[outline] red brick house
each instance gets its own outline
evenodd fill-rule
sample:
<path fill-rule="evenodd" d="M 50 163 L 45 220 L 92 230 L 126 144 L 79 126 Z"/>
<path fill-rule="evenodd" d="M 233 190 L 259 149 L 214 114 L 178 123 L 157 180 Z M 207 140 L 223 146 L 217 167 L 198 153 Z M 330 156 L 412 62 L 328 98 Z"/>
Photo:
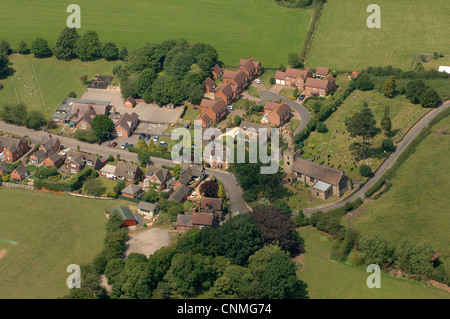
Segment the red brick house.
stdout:
<path fill-rule="evenodd" d="M 210 77 L 208 77 L 204 82 L 204 89 L 206 93 L 214 93 L 215 87 L 216 87 L 215 84 L 214 80 Z"/>
<path fill-rule="evenodd" d="M 133 184 L 129 184 L 128 186 L 124 188 L 121 192 L 122 196 L 129 198 L 136 198 L 142 194 L 143 192 L 143 191 L 142 187 Z"/>
<path fill-rule="evenodd" d="M 41 149 L 39 150 L 30 156 L 30 161 L 34 164 L 39 164 L 44 161 L 47 156 L 46 152 L 43 150 Z"/>
<path fill-rule="evenodd" d="M 127 138 L 131 136 L 137 127 L 139 123 L 139 119 L 138 115 L 134 112 L 132 113 L 125 113 L 116 121 L 114 129 L 113 134 L 119 137 L 122 137 Z"/>
<path fill-rule="evenodd" d="M 316 78 L 320 78 L 322 79 L 326 77 L 330 72 L 331 70 L 329 68 L 323 67 L 317 67 L 316 72 L 315 71 Z"/>
<path fill-rule="evenodd" d="M 272 126 L 281 126 L 288 122 L 291 116 L 290 108 L 288 104 L 284 102 L 267 102 L 264 108 L 264 114 L 263 121 Z"/>
<path fill-rule="evenodd" d="M 137 104 L 135 99 L 131 96 L 127 98 L 124 103 L 124 108 L 134 108 L 136 105 Z"/>
<path fill-rule="evenodd" d="M 152 185 L 156 186 L 157 189 L 162 190 L 166 188 L 167 187 L 167 183 L 172 177 L 172 175 L 168 169 L 155 167 L 153 166 L 149 166 L 146 171 L 145 174 L 144 182 L 144 187 L 151 187 Z"/>
<path fill-rule="evenodd" d="M 243 59 L 240 60 L 238 71 L 244 71 L 246 74 L 250 82 L 262 74 L 262 68 L 261 63 L 252 58 L 249 57 L 247 60 Z"/>
<path fill-rule="evenodd" d="M 41 141 L 41 145 L 39 149 L 45 151 L 46 155 L 49 156 L 52 154 L 56 153 L 59 151 L 61 144 L 59 139 L 57 138 L 53 138 L 51 134 L 47 134 L 49 135 L 42 137 Z"/>
<path fill-rule="evenodd" d="M 243 71 L 237 71 L 237 72 L 226 70 L 223 74 L 223 83 L 226 84 L 230 83 L 233 86 L 237 88 L 234 90 L 234 94 L 235 98 L 238 96 L 248 87 L 249 81 L 248 75 Z"/>
<path fill-rule="evenodd" d="M 61 157 L 58 153 L 54 153 L 44 159 L 44 166 L 53 166 L 58 167 L 63 161 L 63 157 Z"/>
<path fill-rule="evenodd" d="M 14 162 L 21 158 L 25 154 L 29 151 L 30 148 L 25 138 L 17 139 L 6 137 L 0 136 L 0 154 L 3 153 L 6 162 Z"/>
<path fill-rule="evenodd" d="M 179 214 L 177 217 L 177 221 L 172 224 L 173 230 L 176 230 L 180 232 L 184 232 L 190 229 L 194 228 L 201 229 L 205 227 L 212 227 L 214 228 L 218 226 L 217 218 L 215 218 L 214 214 L 210 213 L 198 213 L 194 214 Z"/>
<path fill-rule="evenodd" d="M 230 83 L 226 84 L 222 83 L 218 85 L 215 93 L 214 96 L 216 100 L 220 98 L 221 99 L 227 104 L 225 105 L 230 105 L 235 101 L 236 97 L 234 91 L 236 91 L 236 86 L 233 91 L 233 87 Z"/>
<path fill-rule="evenodd" d="M 6 163 L 5 161 L 0 161 L 0 176 L 3 176 L 7 168 Z"/>
<path fill-rule="evenodd" d="M 212 72 L 213 76 L 215 80 L 218 79 L 222 80 L 221 79 L 223 74 L 223 71 L 221 67 L 217 64 L 213 67 Z"/>
<path fill-rule="evenodd" d="M 104 164 L 101 159 L 94 155 L 83 153 L 73 151 L 69 151 L 66 157 L 65 166 L 68 173 L 72 174 L 76 174 L 80 171 L 86 167 L 88 167 L 94 170 L 100 170 Z"/>
<path fill-rule="evenodd" d="M 13 180 L 22 181 L 24 180 L 30 175 L 27 169 L 24 164 L 20 164 L 16 169 L 14 169 L 10 176 L 10 179 Z"/>
<path fill-rule="evenodd" d="M 292 87 L 296 87 L 300 89 L 304 89 L 306 79 L 312 77 L 312 72 L 308 69 L 304 70 L 300 70 L 292 68 L 287 68 L 285 72 L 280 71 L 276 72 L 275 79 L 275 83 L 283 85 Z"/>
<path fill-rule="evenodd" d="M 335 82 L 334 78 L 330 75 L 328 75 L 323 79 L 308 78 L 305 85 L 305 90 L 306 96 L 309 96 L 322 97 L 326 96 L 335 89 Z"/>

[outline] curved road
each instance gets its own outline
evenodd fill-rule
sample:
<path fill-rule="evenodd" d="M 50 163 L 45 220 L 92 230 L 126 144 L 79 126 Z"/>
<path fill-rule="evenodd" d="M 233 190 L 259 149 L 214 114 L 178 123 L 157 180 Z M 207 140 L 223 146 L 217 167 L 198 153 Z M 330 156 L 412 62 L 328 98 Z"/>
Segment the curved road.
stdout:
<path fill-rule="evenodd" d="M 396 161 L 399 156 L 414 139 L 430 122 L 436 116 L 445 110 L 450 107 L 450 101 L 447 101 L 442 105 L 426 114 L 421 120 L 414 125 L 397 145 L 395 151 L 389 155 L 389 156 L 376 171 L 373 177 L 368 180 L 363 186 L 348 197 L 333 203 L 308 208 L 303 210 L 304 216 L 310 217 L 315 212 L 320 210 L 326 212 L 344 205 L 348 202 L 356 200 L 358 198 L 364 199 L 364 193 L 377 182 L 382 175 L 395 164 Z"/>

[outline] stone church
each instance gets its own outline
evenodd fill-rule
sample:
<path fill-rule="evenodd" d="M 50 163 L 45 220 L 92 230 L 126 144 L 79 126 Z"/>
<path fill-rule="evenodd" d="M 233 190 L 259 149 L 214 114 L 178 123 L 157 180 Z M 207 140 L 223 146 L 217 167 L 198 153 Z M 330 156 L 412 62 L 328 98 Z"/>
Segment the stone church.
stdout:
<path fill-rule="evenodd" d="M 314 196 L 325 200 L 332 196 L 336 196 L 339 197 L 347 191 L 352 189 L 352 181 L 346 176 L 344 172 L 336 169 L 327 167 L 307 160 L 300 158 L 300 151 L 295 149 L 294 138 L 291 130 L 288 139 L 288 149 L 283 153 L 284 163 L 284 171 L 287 175 L 288 182 L 291 183 L 297 180 L 311 187 L 311 194 Z"/>

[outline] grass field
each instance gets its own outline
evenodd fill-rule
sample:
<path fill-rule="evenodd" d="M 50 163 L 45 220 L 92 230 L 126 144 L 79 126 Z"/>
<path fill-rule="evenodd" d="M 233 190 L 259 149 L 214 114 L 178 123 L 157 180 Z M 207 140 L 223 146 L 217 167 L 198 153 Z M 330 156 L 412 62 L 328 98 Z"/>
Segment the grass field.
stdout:
<path fill-rule="evenodd" d="M 450 299 L 450 294 L 442 290 L 432 287 L 426 286 L 425 282 L 419 282 L 408 280 L 394 278 L 383 272 L 381 274 L 381 288 L 377 288 L 369 289 L 365 283 L 369 275 L 364 267 L 355 267 L 349 264 L 341 263 L 331 259 L 330 255 L 332 243 L 331 239 L 326 235 L 311 227 L 301 227 L 298 233 L 304 238 L 306 253 L 303 260 L 303 265 L 300 269 L 299 278 L 307 283 L 309 295 L 311 299 L 416 299 Z"/>
<path fill-rule="evenodd" d="M 367 91 L 365 92 L 357 90 L 352 93 L 344 102 L 325 122 L 328 129 L 328 133 L 323 133 L 313 132 L 305 142 L 303 149 L 304 153 L 304 158 L 312 160 L 313 156 L 317 157 L 316 162 L 320 162 L 324 161 L 324 165 L 331 166 L 344 170 L 351 179 L 362 181 L 364 179 L 359 173 L 358 167 L 363 163 L 369 165 L 374 171 L 385 157 L 381 149 L 382 140 L 386 138 L 383 132 L 379 133 L 375 138 L 371 140 L 371 153 L 369 152 L 373 158 L 369 158 L 360 162 L 355 161 L 349 146 L 355 141 L 360 142 L 361 138 L 351 138 L 346 131 L 344 120 L 352 115 L 363 107 L 363 103 L 367 102 L 374 115 L 377 122 L 377 127 L 380 127 L 380 121 L 383 115 L 384 105 L 390 106 L 390 115 L 392 123 L 392 130 L 398 134 L 392 138 L 396 143 L 418 119 L 428 111 L 420 106 L 411 104 L 404 96 L 398 96 L 392 99 L 388 99 L 375 91 Z M 328 101 L 320 101 L 324 104 Z"/>
<path fill-rule="evenodd" d="M 450 210 L 450 197 L 448 196 L 450 175 L 450 165 L 448 159 L 450 152 L 450 117 L 448 116 L 431 128 L 433 133 L 423 140 L 412 155 L 398 169 L 395 177 L 391 180 L 392 186 L 389 191 L 376 201 L 370 201 L 354 213 L 362 213 L 352 220 L 352 226 L 359 229 L 361 233 L 381 233 L 391 240 L 397 241 L 405 237 L 417 242 L 422 241 L 429 241 L 440 255 L 440 259 L 448 266 L 450 262 Z"/>
<path fill-rule="evenodd" d="M 130 49 L 139 47 L 148 42 L 159 42 L 170 39 L 184 38 L 190 42 L 204 42 L 213 45 L 218 51 L 220 59 L 226 64 L 237 65 L 240 59 L 251 55 L 265 66 L 277 67 L 287 61 L 288 52 L 299 52 L 309 26 L 311 14 L 304 10 L 296 10 L 279 7 L 271 0 L 224 1 L 214 0 L 194 0 L 190 1 L 168 0 L 164 1 L 152 0 L 142 1 L 138 0 L 116 1 L 100 0 L 94 1 L 80 0 L 75 3 L 81 7 L 81 26 L 80 33 L 90 30 L 96 30 L 102 42 L 113 41 L 120 47 L 125 46 Z M 30 43 L 38 36 L 43 37 L 53 46 L 60 32 L 66 25 L 66 21 L 70 14 L 65 11 L 69 3 L 60 1 L 44 0 L 38 2 L 31 0 L 2 0 L 0 4 L 0 23 L 1 37 L 10 42 L 16 48 L 22 39 Z"/>
<path fill-rule="evenodd" d="M 0 299 L 9 298 L 55 298 L 65 295 L 68 291 L 66 280 L 69 275 L 65 270 L 69 264 L 82 264 L 90 262 L 103 246 L 106 218 L 104 214 L 105 209 L 109 209 L 122 204 L 129 205 L 129 203 L 116 200 L 95 200 L 63 195 L 54 194 L 37 191 L 28 191 L 17 189 L 9 189 L 1 188 L 0 193 L 0 237 L 6 239 L 18 242 L 16 246 L 0 242 L 0 251 L 6 251 L 6 255 L 0 258 Z"/>
<path fill-rule="evenodd" d="M 29 110 L 41 110 L 48 118 L 52 115 L 56 109 L 69 92 L 74 91 L 77 95 L 77 97 L 81 97 L 87 87 L 80 79 L 80 76 L 87 74 L 90 80 L 95 74 L 112 75 L 112 67 L 115 62 L 110 62 L 103 60 L 92 62 L 83 62 L 77 59 L 68 62 L 58 60 L 54 57 L 42 59 L 37 59 L 30 55 L 11 54 L 9 58 L 13 64 L 9 67 L 15 70 L 14 74 L 0 81 L 5 86 L 0 92 L 0 105 L 6 103 L 15 103 L 22 102 L 28 106 Z"/>
<path fill-rule="evenodd" d="M 450 20 L 448 16 L 450 9 L 450 2 L 446 0 L 432 0 L 424 2 L 419 0 L 380 0 L 375 3 L 381 7 L 381 29 L 369 29 L 365 23 L 370 14 L 366 12 L 368 5 L 374 3 L 372 0 L 327 0 L 306 63 L 310 67 L 325 66 L 333 69 L 349 71 L 361 69 L 368 66 L 384 66 L 391 65 L 409 71 L 413 66 L 417 53 L 432 53 L 436 51 L 440 53 L 450 54 L 450 42 L 446 40 L 450 33 Z"/>

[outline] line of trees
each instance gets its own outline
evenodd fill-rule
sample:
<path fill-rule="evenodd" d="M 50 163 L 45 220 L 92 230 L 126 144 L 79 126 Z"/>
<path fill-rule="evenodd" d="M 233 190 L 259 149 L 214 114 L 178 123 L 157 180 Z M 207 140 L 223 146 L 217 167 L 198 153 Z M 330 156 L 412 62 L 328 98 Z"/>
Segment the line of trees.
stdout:
<path fill-rule="evenodd" d="M 37 129 L 48 124 L 43 113 L 36 110 L 28 111 L 27 106 L 21 103 L 17 104 L 7 103 L 0 107 L 0 119 L 8 123 L 19 125 L 23 125 L 29 128 L 33 129 Z"/>

